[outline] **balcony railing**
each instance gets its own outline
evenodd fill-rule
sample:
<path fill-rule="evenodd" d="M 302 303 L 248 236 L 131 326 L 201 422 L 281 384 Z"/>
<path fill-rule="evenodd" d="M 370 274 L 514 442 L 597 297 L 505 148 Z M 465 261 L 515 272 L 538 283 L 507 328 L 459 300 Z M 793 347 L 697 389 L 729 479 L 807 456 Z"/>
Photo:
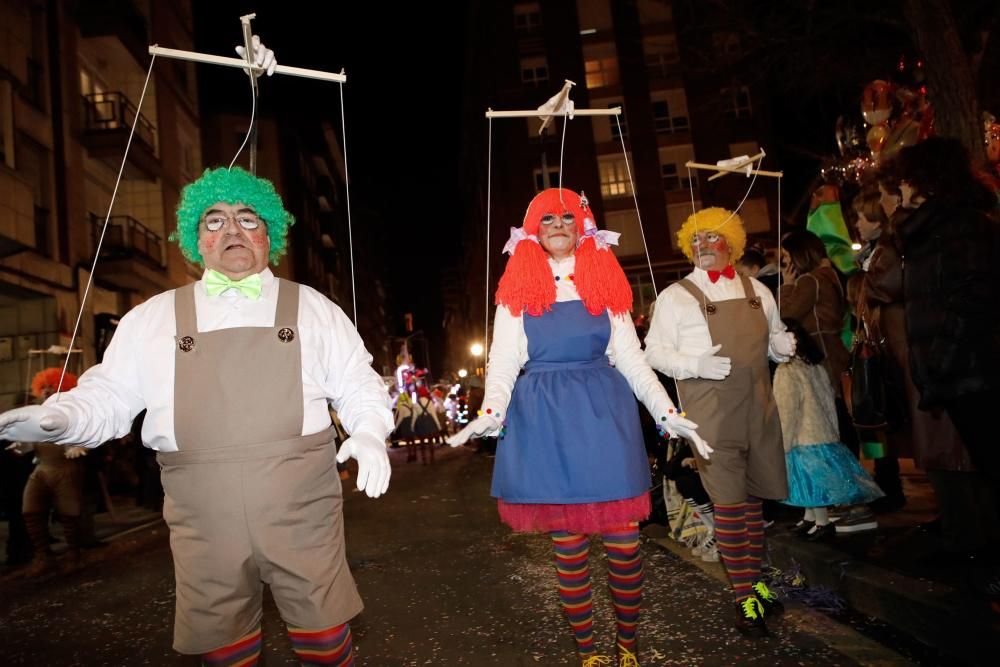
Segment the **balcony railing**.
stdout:
<path fill-rule="evenodd" d="M 137 123 L 135 134 L 136 138 L 143 142 L 156 154 L 156 128 L 142 115 L 137 113 L 137 108 L 122 92 L 105 92 L 103 93 L 94 93 L 84 96 L 84 130 L 92 132 L 128 130 L 132 127 L 133 123 Z"/>
<path fill-rule="evenodd" d="M 132 256 L 138 256 L 152 262 L 159 267 L 164 267 L 163 244 L 161 237 L 148 229 L 137 220 L 129 216 L 113 216 L 109 219 L 102 246 L 101 256 L 110 259 L 126 259 Z M 90 218 L 95 249 L 104 223 L 104 217 L 91 213 Z"/>

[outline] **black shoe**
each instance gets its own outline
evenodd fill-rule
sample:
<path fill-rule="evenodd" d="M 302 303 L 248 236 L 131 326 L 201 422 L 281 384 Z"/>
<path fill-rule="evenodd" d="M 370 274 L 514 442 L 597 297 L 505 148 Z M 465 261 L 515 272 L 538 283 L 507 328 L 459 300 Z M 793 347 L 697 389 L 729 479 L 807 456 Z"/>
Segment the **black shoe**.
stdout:
<path fill-rule="evenodd" d="M 783 604 L 771 590 L 767 586 L 763 581 L 758 581 L 753 584 L 752 588 L 764 611 L 765 617 L 779 616 L 784 613 L 785 609 Z"/>
<path fill-rule="evenodd" d="M 836 534 L 835 524 L 829 523 L 822 525 L 816 525 L 812 531 L 800 534 L 799 537 L 805 541 L 814 542 L 825 541 L 832 537 Z"/>
<path fill-rule="evenodd" d="M 760 638 L 770 636 L 764 621 L 764 610 L 760 601 L 755 596 L 751 596 L 737 603 L 737 616 L 735 627 L 743 636 L 753 638 Z"/>
<path fill-rule="evenodd" d="M 815 524 L 815 522 L 803 520 L 801 520 L 789 529 L 789 532 L 796 535 L 801 535 L 809 531 Z"/>

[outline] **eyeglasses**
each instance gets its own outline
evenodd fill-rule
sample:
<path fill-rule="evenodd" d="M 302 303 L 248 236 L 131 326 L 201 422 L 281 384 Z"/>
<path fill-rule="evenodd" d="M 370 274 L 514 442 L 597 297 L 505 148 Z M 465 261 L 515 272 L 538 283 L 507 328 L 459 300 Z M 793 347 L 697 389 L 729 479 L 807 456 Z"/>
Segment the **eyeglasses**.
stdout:
<path fill-rule="evenodd" d="M 575 216 L 569 212 L 559 217 L 553 214 L 546 214 L 541 219 L 541 224 L 548 226 L 554 224 L 557 220 L 561 220 L 564 225 L 569 226 L 575 224 Z"/>
<path fill-rule="evenodd" d="M 257 215 L 251 212 L 239 212 L 235 216 L 231 216 L 221 213 L 211 213 L 204 218 L 204 225 L 206 229 L 211 232 L 218 232 L 224 228 L 228 220 L 233 219 L 243 230 L 253 230 L 258 228 L 262 221 Z"/>

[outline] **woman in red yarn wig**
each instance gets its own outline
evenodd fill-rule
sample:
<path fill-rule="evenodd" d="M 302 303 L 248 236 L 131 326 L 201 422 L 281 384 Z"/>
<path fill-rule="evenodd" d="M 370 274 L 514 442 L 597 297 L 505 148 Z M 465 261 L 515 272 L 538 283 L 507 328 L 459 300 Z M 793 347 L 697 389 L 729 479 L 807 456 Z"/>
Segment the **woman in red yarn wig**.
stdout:
<path fill-rule="evenodd" d="M 593 637 L 588 534 L 600 534 L 608 555 L 609 585 L 617 621 L 616 648 L 620 667 L 637 666 L 636 630 L 642 593 L 642 564 L 639 552 L 638 522 L 649 514 L 649 471 L 635 398 L 639 397 L 665 433 L 691 438 L 707 457 L 710 450 L 694 431 L 697 426 L 679 414 L 646 362 L 629 313 L 632 302 L 631 286 L 610 248 L 618 241 L 618 233 L 599 229 L 585 197 L 566 189 L 549 189 L 536 196 L 529 205 L 521 228 L 513 228 L 505 252 L 512 253 L 496 293 L 497 307 L 482 414 L 448 442 L 455 447 L 474 435 L 499 435 L 491 494 L 498 499 L 499 517 L 516 531 L 549 533 L 554 544 L 559 592 L 583 665 L 603 664 Z"/>

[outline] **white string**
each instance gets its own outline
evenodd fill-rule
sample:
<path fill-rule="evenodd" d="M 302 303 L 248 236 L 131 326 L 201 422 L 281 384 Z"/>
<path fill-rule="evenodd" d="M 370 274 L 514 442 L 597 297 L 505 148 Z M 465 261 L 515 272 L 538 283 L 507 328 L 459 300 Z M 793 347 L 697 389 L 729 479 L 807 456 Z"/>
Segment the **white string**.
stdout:
<path fill-rule="evenodd" d="M 780 273 L 780 268 L 781 246 L 782 236 L 781 227 L 782 223 L 781 202 L 781 186 L 782 176 L 777 177 L 777 218 L 778 242 L 776 250 L 777 257 L 776 259 L 779 266 L 779 275 Z M 780 292 L 778 300 L 777 298 L 778 319 L 781 320 L 781 307 Z M 780 274 L 779 276 L 779 286 L 780 284 Z"/>
<path fill-rule="evenodd" d="M 650 257 L 647 246 L 636 192 L 629 163 L 628 156 L 623 137 L 619 116 L 615 115 L 619 138 L 620 140 L 630 186 L 635 206 L 639 228 L 650 273 L 654 294 L 658 294 L 657 290 Z"/>
<path fill-rule="evenodd" d="M 488 122 L 488 167 L 487 190 L 486 215 L 486 259 L 485 268 L 486 272 L 485 291 L 485 302 L 484 317 L 485 321 L 484 332 L 484 358 L 488 361 L 489 313 L 489 294 L 490 238 L 491 216 L 491 187 L 492 179 L 491 175 L 492 157 L 492 117 Z"/>
<path fill-rule="evenodd" d="M 559 164 L 559 176 L 558 185 L 560 197 L 560 201 L 565 209 L 565 204 L 563 201 L 562 193 L 563 171 L 563 162 L 564 150 L 566 135 L 566 130 L 568 126 L 569 118 L 568 116 L 564 116 L 563 121 L 563 127 L 561 137 Z"/>
<path fill-rule="evenodd" d="M 358 324 L 357 311 L 357 298 L 355 284 L 355 279 L 352 225 L 349 184 L 350 182 L 348 168 L 346 138 L 346 127 L 345 112 L 343 90 L 343 83 L 339 83 L 340 93 L 340 100 L 342 128 L 341 140 L 344 160 L 345 186 L 347 210 L 347 216 L 349 236 L 349 248 L 353 310 L 355 328 Z"/>
<path fill-rule="evenodd" d="M 255 88 L 254 74 L 251 71 L 247 73 L 250 81 L 252 96 L 252 108 L 250 121 L 246 135 L 229 166 L 227 170 L 231 170 L 248 141 L 252 133 L 254 125 L 257 96 L 257 92 Z"/>
<path fill-rule="evenodd" d="M 78 314 L 57 388 L 61 390 L 78 332 L 100 254 L 119 186 L 121 182 L 128 155 L 139 119 L 144 99 L 147 89 L 156 55 L 153 53 L 135 115 L 119 170 L 116 182 L 95 251 L 92 264 L 84 292 L 81 300 Z M 62 391 L 57 391 L 56 396 L 56 402 L 61 395 Z M 127 122 L 123 116 L 122 121 Z"/>

